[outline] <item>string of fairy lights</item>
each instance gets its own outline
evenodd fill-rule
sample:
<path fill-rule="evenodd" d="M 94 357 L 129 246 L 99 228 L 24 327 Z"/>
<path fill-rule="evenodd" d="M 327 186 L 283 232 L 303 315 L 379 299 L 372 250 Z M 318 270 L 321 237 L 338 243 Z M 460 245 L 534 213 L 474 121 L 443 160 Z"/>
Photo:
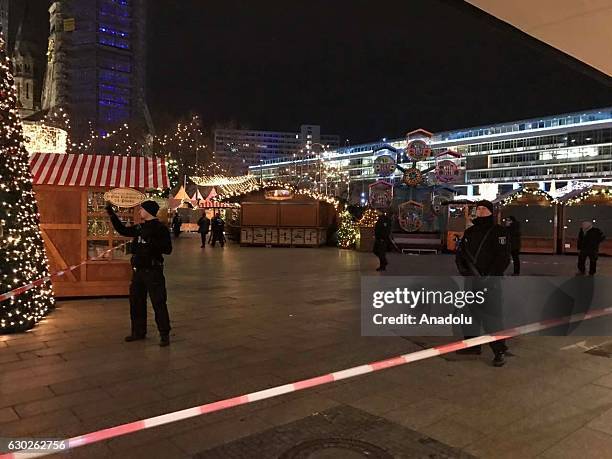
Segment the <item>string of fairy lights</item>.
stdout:
<path fill-rule="evenodd" d="M 373 208 L 368 208 L 364 213 L 357 223 L 358 227 L 374 227 L 378 218 L 378 214 Z"/>
<path fill-rule="evenodd" d="M 612 190 L 609 188 L 603 188 L 599 189 L 585 189 L 582 193 L 577 196 L 561 201 L 564 205 L 568 206 L 572 206 L 577 205 L 589 199 L 596 198 L 602 198 L 605 200 L 612 200 Z"/>
<path fill-rule="evenodd" d="M 338 229 L 338 247 L 345 249 L 350 249 L 355 247 L 360 242 L 360 233 L 358 225 L 354 220 L 350 212 L 346 208 L 339 213 L 340 223 Z"/>
<path fill-rule="evenodd" d="M 29 156 L 25 146 L 25 140 L 20 118 L 16 108 L 17 98 L 10 63 L 4 50 L 4 43 L 0 39 L 0 198 L 1 202 L 0 213 L 0 293 L 4 293 L 50 275 L 49 267 L 39 226 L 39 217 L 29 165 Z M 0 302 L 0 331 L 18 331 L 30 328 L 55 306 L 51 282 L 47 281 L 21 294 Z"/>
<path fill-rule="evenodd" d="M 498 203 L 502 207 L 509 205 L 522 198 L 526 195 L 530 195 L 542 197 L 552 204 L 570 206 L 577 205 L 587 200 L 595 198 L 603 198 L 603 200 L 612 199 L 612 189 L 607 186 L 593 186 L 589 184 L 580 183 L 560 193 L 555 197 L 543 190 L 532 188 L 523 188 L 507 196 Z M 565 196 L 571 195 L 574 191 L 578 191 L 577 195 L 567 198 Z"/>
<path fill-rule="evenodd" d="M 509 205 L 513 202 L 520 199 L 526 195 L 532 195 L 541 197 L 545 198 L 548 202 L 554 203 L 554 198 L 544 191 L 539 189 L 531 188 L 523 188 L 510 194 L 504 198 L 500 202 L 499 200 L 499 205 L 502 207 Z"/>
<path fill-rule="evenodd" d="M 282 182 L 274 180 L 260 182 L 258 181 L 249 181 L 239 185 L 235 185 L 235 189 L 221 193 L 219 193 L 216 199 L 221 200 L 226 200 L 249 193 L 262 190 L 271 189 L 282 189 L 287 190 L 296 195 L 302 195 L 307 196 L 316 200 L 332 204 L 336 210 L 340 207 L 340 201 L 336 198 L 317 191 L 305 188 L 299 188 L 292 184 Z"/>
<path fill-rule="evenodd" d="M 303 163 L 298 166 L 298 164 L 290 165 L 283 167 L 278 170 L 278 177 L 288 181 L 295 181 L 298 185 L 301 183 L 311 183 L 315 188 L 324 189 L 328 192 L 330 187 L 350 186 L 350 175 L 348 170 L 346 170 L 345 165 L 339 164 L 339 162 L 328 162 L 322 155 L 312 156 L 309 161 Z"/>

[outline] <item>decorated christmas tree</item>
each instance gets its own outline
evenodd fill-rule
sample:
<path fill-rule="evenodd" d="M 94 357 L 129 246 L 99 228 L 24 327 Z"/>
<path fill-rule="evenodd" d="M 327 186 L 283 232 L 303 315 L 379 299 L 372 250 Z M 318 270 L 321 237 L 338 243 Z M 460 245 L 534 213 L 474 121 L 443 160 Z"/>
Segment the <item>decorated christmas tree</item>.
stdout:
<path fill-rule="evenodd" d="M 378 219 L 378 214 L 374 209 L 370 208 L 368 208 L 364 213 L 361 218 L 358 222 L 358 226 L 361 227 L 369 227 L 373 228 L 375 226 L 376 222 Z"/>
<path fill-rule="evenodd" d="M 356 224 L 353 220 L 352 216 L 348 210 L 343 210 L 340 214 L 340 222 L 338 230 L 338 245 L 342 248 L 353 248 L 357 243 L 359 239 L 359 232 L 358 228 Z"/>
<path fill-rule="evenodd" d="M 53 295 L 50 280 L 38 281 L 48 275 L 48 266 L 44 246 L 39 227 L 39 218 L 28 160 L 28 154 L 25 148 L 21 122 L 16 107 L 16 95 L 10 61 L 7 57 L 4 47 L 4 43 L 0 38 L 0 333 L 25 330 L 31 327 L 45 315 L 54 305 Z"/>

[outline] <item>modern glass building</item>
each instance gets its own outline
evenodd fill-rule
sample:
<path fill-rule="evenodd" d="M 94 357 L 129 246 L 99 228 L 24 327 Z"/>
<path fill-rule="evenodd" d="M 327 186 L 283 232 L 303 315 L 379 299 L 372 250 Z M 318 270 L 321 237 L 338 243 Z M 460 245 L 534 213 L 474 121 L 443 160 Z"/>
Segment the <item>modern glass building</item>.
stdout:
<path fill-rule="evenodd" d="M 450 150 L 460 154 L 461 179 L 455 186 L 459 194 L 469 196 L 499 194 L 526 183 L 538 182 L 541 189 L 549 189 L 554 181 L 556 187 L 563 186 L 568 180 L 576 180 L 600 182 L 612 180 L 612 107 L 594 110 L 437 133 L 427 141 L 433 152 L 430 159 L 416 163 L 417 169 L 424 170 L 435 166 L 435 155 Z M 349 193 L 354 202 L 367 192 L 368 185 L 380 178 L 374 171 L 373 164 L 378 148 L 391 147 L 398 150 L 397 158 L 399 166 L 412 167 L 403 152 L 407 144 L 407 139 L 397 139 L 386 142 L 377 142 L 347 147 L 325 152 L 317 157 L 285 158 L 267 161 L 249 168 L 250 173 L 265 178 L 289 181 L 312 180 L 322 187 L 327 186 L 328 191 L 338 193 L 343 190 L 337 183 L 342 180 L 349 180 Z M 389 179 L 397 181 L 401 179 L 402 173 L 398 171 Z"/>

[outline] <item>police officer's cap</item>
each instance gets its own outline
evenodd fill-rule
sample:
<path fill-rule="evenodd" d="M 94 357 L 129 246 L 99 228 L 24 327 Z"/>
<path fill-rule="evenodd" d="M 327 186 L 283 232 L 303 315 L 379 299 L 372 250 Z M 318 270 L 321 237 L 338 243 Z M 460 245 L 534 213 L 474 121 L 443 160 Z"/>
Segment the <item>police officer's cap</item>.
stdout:
<path fill-rule="evenodd" d="M 159 206 L 155 201 L 151 200 L 148 200 L 141 203 L 141 207 L 148 213 L 153 216 L 156 216 L 158 212 L 160 207 Z"/>

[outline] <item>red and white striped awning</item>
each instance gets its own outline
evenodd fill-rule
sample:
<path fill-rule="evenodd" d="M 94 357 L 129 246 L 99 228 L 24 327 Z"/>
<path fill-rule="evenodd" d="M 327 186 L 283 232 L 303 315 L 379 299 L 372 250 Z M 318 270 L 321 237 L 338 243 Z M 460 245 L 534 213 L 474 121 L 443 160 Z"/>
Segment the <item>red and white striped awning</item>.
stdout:
<path fill-rule="evenodd" d="M 159 158 L 93 155 L 73 154 L 34 153 L 30 158 L 30 167 L 35 185 L 55 185 L 97 187 L 128 187 L 149 189 L 160 188 L 166 188 L 170 187 L 165 159 Z"/>

